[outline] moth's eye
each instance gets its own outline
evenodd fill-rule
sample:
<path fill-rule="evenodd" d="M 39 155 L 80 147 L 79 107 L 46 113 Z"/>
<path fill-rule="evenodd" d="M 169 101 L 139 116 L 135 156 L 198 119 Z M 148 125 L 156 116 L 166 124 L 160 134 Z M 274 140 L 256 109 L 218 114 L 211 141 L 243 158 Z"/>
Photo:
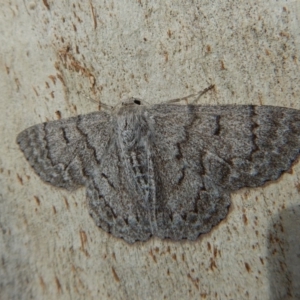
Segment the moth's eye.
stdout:
<path fill-rule="evenodd" d="M 141 105 L 141 101 L 136 99 L 134 101 L 135 104 L 140 105 Z"/>

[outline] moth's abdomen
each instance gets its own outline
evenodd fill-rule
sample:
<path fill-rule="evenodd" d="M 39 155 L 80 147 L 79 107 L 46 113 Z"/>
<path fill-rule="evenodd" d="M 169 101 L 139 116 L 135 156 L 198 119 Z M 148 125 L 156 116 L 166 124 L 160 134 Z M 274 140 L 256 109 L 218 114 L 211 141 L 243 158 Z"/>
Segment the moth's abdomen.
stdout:
<path fill-rule="evenodd" d="M 131 169 L 137 188 L 140 188 L 143 193 L 143 197 L 147 197 L 149 188 L 149 172 L 148 168 L 149 164 L 149 159 L 150 159 L 145 152 L 144 150 L 141 154 L 141 152 L 136 152 L 132 151 L 130 154 L 130 163 L 129 165 Z"/>

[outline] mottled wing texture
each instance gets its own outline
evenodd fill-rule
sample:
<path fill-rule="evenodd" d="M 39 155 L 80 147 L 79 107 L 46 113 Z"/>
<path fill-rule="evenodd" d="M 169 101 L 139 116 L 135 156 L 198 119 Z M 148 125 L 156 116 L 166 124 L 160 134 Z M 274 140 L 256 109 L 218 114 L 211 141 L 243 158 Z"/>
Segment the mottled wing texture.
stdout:
<path fill-rule="evenodd" d="M 97 112 L 85 115 L 81 115 L 67 119 L 49 122 L 33 126 L 21 132 L 17 138 L 17 142 L 32 167 L 39 176 L 46 182 L 58 187 L 69 189 L 73 189 L 86 184 L 88 178 L 93 171 L 101 162 L 102 156 L 109 141 L 110 137 L 110 128 L 108 125 L 110 121 L 110 116 L 103 112 Z"/>
<path fill-rule="evenodd" d="M 130 184 L 131 180 L 126 173 L 126 168 L 117 139 L 118 135 L 111 116 L 102 112 L 93 113 L 72 118 L 49 122 L 33 126 L 20 133 L 17 138 L 17 142 L 35 172 L 46 182 L 58 187 L 69 189 L 74 189 L 82 185 L 86 186 L 87 201 L 90 214 L 97 225 L 106 231 L 131 243 L 140 240 L 147 240 L 151 235 L 148 211 L 138 203 L 140 196 Z"/>
<path fill-rule="evenodd" d="M 163 238 L 182 239 L 182 238 L 193 239 L 198 238 L 199 234 L 207 232 L 227 215 L 230 199 L 230 193 L 243 187 L 257 187 L 262 185 L 267 181 L 277 179 L 282 173 L 290 168 L 293 161 L 297 158 L 300 148 L 300 111 L 279 107 L 261 106 L 201 106 L 157 105 L 148 110 L 154 124 L 151 145 L 156 174 L 157 192 L 158 197 L 156 214 L 158 231 L 157 235 Z"/>

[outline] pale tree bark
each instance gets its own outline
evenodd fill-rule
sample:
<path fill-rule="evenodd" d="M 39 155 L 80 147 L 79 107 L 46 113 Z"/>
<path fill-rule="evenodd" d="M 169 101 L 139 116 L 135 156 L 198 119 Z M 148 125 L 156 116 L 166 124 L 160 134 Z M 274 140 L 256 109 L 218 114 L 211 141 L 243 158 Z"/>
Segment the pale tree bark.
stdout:
<path fill-rule="evenodd" d="M 300 4 L 296 1 L 187 1 L 128 0 L 124 1 L 39 1 L 13 0 L 2 3 L 0 11 L 1 87 L 0 117 L 1 131 L 0 158 L 0 255 L 0 299 L 295 299 L 300 297 L 299 276 L 300 164 L 295 164 L 292 170 L 277 181 L 262 188 L 242 190 L 233 195 L 229 216 L 208 234 L 202 236 L 195 242 L 173 242 L 154 238 L 147 242 L 129 245 L 97 228 L 88 214 L 84 189 L 69 192 L 44 184 L 32 170 L 15 143 L 16 136 L 21 130 L 38 123 L 82 114 L 100 109 L 93 99 L 114 106 L 123 99 L 135 96 L 151 103 L 158 103 L 193 93 L 215 84 L 214 92 L 204 95 L 198 102 L 202 104 L 247 104 L 284 106 L 300 109 L 299 43 L 300 31 Z"/>

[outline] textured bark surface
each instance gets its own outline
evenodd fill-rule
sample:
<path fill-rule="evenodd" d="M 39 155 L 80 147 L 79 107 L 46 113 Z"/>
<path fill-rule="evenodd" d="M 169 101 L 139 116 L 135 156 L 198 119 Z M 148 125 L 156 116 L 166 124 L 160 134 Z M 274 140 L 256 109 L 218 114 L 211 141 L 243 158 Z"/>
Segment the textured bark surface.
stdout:
<path fill-rule="evenodd" d="M 196 241 L 174 242 L 152 238 L 147 242 L 130 245 L 97 228 L 88 213 L 84 188 L 70 192 L 44 184 L 31 168 L 16 145 L 16 135 L 27 127 L 46 121 L 74 116 L 98 110 L 100 105 L 91 99 L 113 106 L 133 96 L 153 104 L 194 93 L 215 83 L 215 90 L 198 99 L 200 104 L 246 104 L 282 106 L 300 109 L 299 30 L 300 7 L 297 2 L 255 1 L 250 3 L 199 1 L 182 2 L 172 1 L 145 1 L 95 2 L 23 1 L 4 1 L 0 10 L 1 73 L 0 122 L 1 137 L 0 152 L 0 299 L 259 299 L 296 299 L 300 297 L 300 245 L 300 165 L 296 163 L 291 170 L 277 181 L 255 189 L 243 189 L 233 194 L 229 215 L 216 228 Z"/>

